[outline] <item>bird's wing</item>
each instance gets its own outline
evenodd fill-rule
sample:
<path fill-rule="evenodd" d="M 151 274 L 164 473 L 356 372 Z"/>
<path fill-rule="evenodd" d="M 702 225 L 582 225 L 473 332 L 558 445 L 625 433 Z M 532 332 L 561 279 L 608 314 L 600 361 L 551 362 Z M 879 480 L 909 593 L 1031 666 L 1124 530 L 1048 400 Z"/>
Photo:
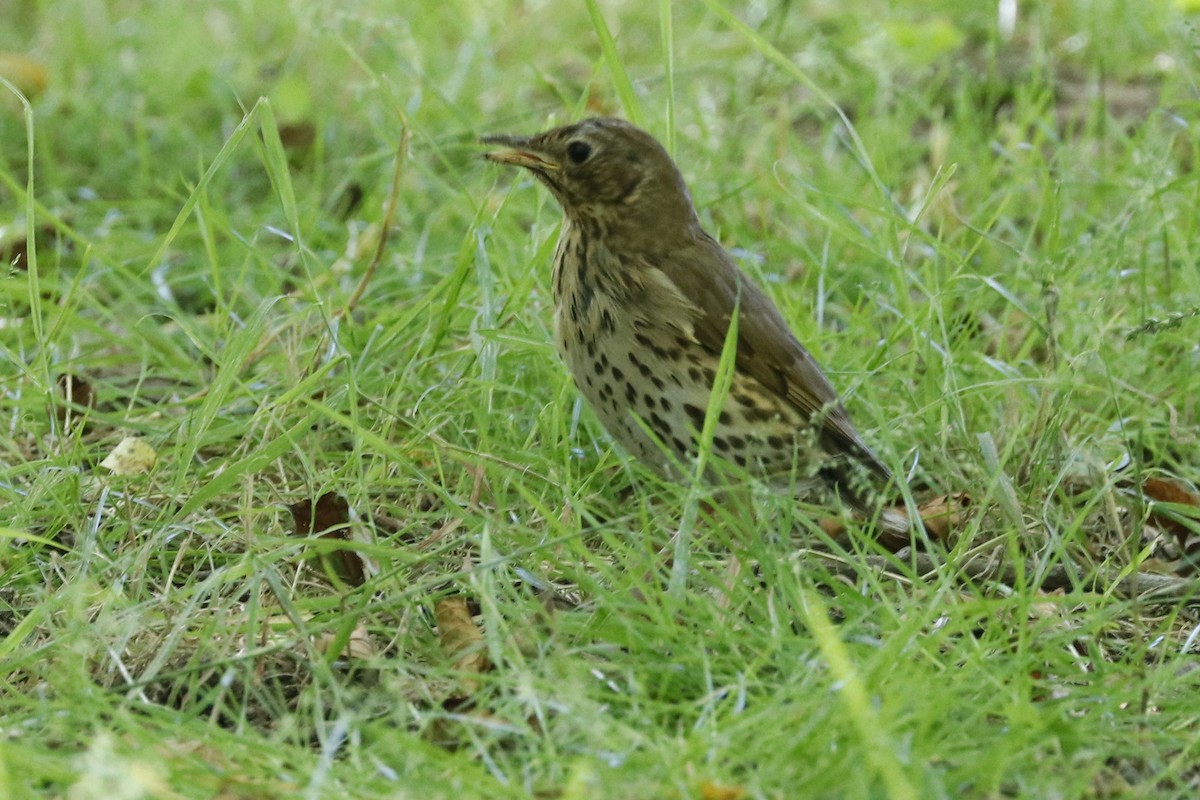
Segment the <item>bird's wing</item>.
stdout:
<path fill-rule="evenodd" d="M 810 418 L 820 418 L 822 439 L 832 452 L 847 452 L 886 481 L 890 473 L 858 434 L 834 389 L 814 359 L 797 339 L 771 299 L 744 276 L 723 248 L 707 234 L 702 234 L 688 247 L 661 261 L 658 266 L 677 287 L 689 287 L 685 295 L 695 307 L 694 335 L 701 344 L 720 356 L 735 304 L 739 309 L 738 324 L 737 365 L 769 390 L 790 402 Z"/>

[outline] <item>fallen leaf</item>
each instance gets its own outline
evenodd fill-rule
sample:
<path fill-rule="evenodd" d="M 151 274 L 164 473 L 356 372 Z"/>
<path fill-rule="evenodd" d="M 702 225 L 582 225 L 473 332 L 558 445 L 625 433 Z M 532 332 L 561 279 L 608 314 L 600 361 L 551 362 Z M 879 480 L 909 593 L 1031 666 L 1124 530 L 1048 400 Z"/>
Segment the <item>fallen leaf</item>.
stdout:
<path fill-rule="evenodd" d="M 314 500 L 306 499 L 290 505 L 289 510 L 292 515 L 296 534 L 302 538 L 315 534 L 323 534 L 334 528 L 343 527 L 349 525 L 349 505 L 347 500 L 334 492 L 326 492 Z"/>
<path fill-rule="evenodd" d="M 365 626 L 360 623 L 351 633 L 344 655 L 350 658 L 359 659 L 367 659 L 378 655 L 377 650 Z"/>
<path fill-rule="evenodd" d="M 1029 619 L 1058 619 L 1064 617 L 1064 606 L 1060 601 L 1045 599 L 1036 599 L 1028 605 Z M 1049 592 L 1038 592 L 1036 598 L 1060 598 L 1065 597 L 1065 590 L 1060 588 Z"/>
<path fill-rule="evenodd" d="M 140 437 L 133 436 L 122 439 L 117 445 L 99 465 L 119 476 L 129 476 L 147 473 L 152 469 L 157 459 L 156 451 Z"/>
<path fill-rule="evenodd" d="M 966 510 L 971 506 L 971 498 L 966 492 L 959 492 L 936 497 L 919 507 L 918 512 L 927 534 L 932 540 L 943 541 L 954 531 L 961 528 Z M 827 518 L 818 521 L 819 526 L 825 534 L 836 541 L 842 539 L 846 533 L 846 526 L 843 520 L 835 518 Z M 879 543 L 890 551 L 894 552 L 911 544 L 909 535 L 884 532 L 879 536 Z M 904 507 L 892 507 L 890 511 L 900 516 L 908 516 Z"/>
<path fill-rule="evenodd" d="M 966 509 L 971 506 L 971 498 L 966 492 L 958 492 L 937 497 L 924 504 L 917 510 L 927 533 L 933 540 L 944 541 L 954 531 L 961 528 Z"/>
<path fill-rule="evenodd" d="M 465 598 L 461 596 L 451 596 L 438 601 L 435 607 L 435 618 L 442 650 L 451 661 L 454 669 L 464 673 L 482 673 L 490 670 L 482 633 L 474 621 Z M 465 677 L 461 682 L 464 692 L 470 696 L 478 689 L 478 681 Z"/>
<path fill-rule="evenodd" d="M 56 383 L 61 396 L 62 400 L 56 404 L 55 414 L 60 424 L 69 429 L 79 422 L 86 412 L 79 412 L 76 407 L 81 407 L 87 411 L 95 406 L 95 397 L 91 384 L 87 380 L 68 373 L 60 374 Z"/>
<path fill-rule="evenodd" d="M 4 266 L 21 271 L 27 271 L 28 249 L 28 242 L 26 237 L 22 235 L 5 238 L 0 235 L 0 266 Z"/>
<path fill-rule="evenodd" d="M 44 63 L 28 55 L 17 52 L 0 52 L 0 76 L 8 80 L 29 100 L 33 100 L 44 91 L 48 83 L 48 72 Z M 3 94 L 11 94 L 5 90 Z"/>
<path fill-rule="evenodd" d="M 824 533 L 832 539 L 837 539 L 845 534 L 846 530 L 846 526 L 844 522 L 836 518 L 825 518 L 818 520 L 818 525 Z"/>
<path fill-rule="evenodd" d="M 1149 515 L 1152 522 L 1159 528 L 1172 534 L 1177 539 L 1180 547 L 1186 551 L 1189 537 L 1194 530 L 1179 520 L 1177 516 L 1157 507 L 1157 503 L 1172 504 L 1191 507 L 1200 511 L 1200 497 L 1181 481 L 1163 478 L 1150 477 L 1143 480 L 1142 489 L 1144 495 L 1155 502 L 1151 504 Z"/>
<path fill-rule="evenodd" d="M 741 787 L 730 786 L 708 781 L 704 781 L 700 787 L 700 795 L 703 800 L 740 800 L 746 796 L 746 790 Z"/>
<path fill-rule="evenodd" d="M 286 150 L 293 151 L 305 151 L 312 147 L 316 139 L 316 127 L 311 121 L 299 121 L 281 124 L 278 130 L 281 142 Z"/>
<path fill-rule="evenodd" d="M 370 659 L 379 654 L 365 626 L 360 622 L 351 633 L 339 655 L 349 659 Z M 314 641 L 314 648 L 321 654 L 326 654 L 334 643 L 336 637 L 334 633 L 326 632 L 317 637 Z"/>
<path fill-rule="evenodd" d="M 29 246 L 26 227 L 22 221 L 10 225 L 0 226 L 0 266 L 7 267 L 21 271 L 27 271 Z M 51 225 L 41 225 L 35 229 L 36 243 L 40 246 L 44 239 L 49 239 L 57 235 L 57 230 Z"/>
<path fill-rule="evenodd" d="M 341 191 L 332 205 L 332 214 L 338 218 L 344 220 L 349 218 L 360 208 L 365 197 L 365 191 L 360 183 L 351 180 Z"/>
<path fill-rule="evenodd" d="M 306 499 L 289 506 L 297 537 L 307 538 L 317 534 L 322 538 L 345 541 L 350 541 L 350 508 L 347 499 L 333 492 L 326 492 L 315 500 Z M 350 549 L 338 549 L 331 552 L 321 552 L 318 557 L 327 575 L 351 587 L 361 586 L 365 581 L 365 570 L 363 561 L 359 554 Z"/>

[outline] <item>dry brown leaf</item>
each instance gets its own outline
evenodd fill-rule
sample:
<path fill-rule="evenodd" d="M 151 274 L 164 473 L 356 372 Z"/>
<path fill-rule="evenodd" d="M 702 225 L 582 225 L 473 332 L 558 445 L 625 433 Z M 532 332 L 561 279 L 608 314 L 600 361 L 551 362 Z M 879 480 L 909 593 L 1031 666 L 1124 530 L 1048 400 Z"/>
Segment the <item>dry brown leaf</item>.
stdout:
<path fill-rule="evenodd" d="M 966 492 L 958 492 L 937 497 L 923 504 L 918 511 L 927 533 L 933 540 L 944 541 L 954 531 L 961 528 L 966 509 L 971 506 L 971 498 Z"/>
<path fill-rule="evenodd" d="M 435 618 L 442 650 L 451 661 L 454 669 L 466 673 L 481 673 L 490 670 L 482 633 L 474 621 L 465 598 L 461 596 L 451 596 L 438 601 L 435 607 Z M 478 687 L 478 682 L 472 679 L 464 679 L 461 684 L 466 694 L 473 694 Z"/>
<path fill-rule="evenodd" d="M 818 525 L 826 535 L 835 540 L 844 535 L 846 531 L 846 526 L 844 522 L 837 518 L 825 518 L 818 520 Z"/>
<path fill-rule="evenodd" d="M 1179 560 L 1159 558 L 1151 556 L 1138 561 L 1137 571 L 1142 574 L 1166 576 L 1187 574 L 1195 569 L 1187 559 Z"/>
<path fill-rule="evenodd" d="M 296 535 L 305 538 L 317 534 L 324 538 L 350 542 L 350 508 L 347 500 L 335 492 L 326 492 L 315 500 L 306 499 L 289 506 L 294 522 Z M 361 586 L 365 581 L 365 570 L 363 560 L 359 554 L 351 550 L 340 549 L 329 553 L 322 553 L 319 558 L 327 575 L 351 587 Z"/>
<path fill-rule="evenodd" d="M 55 414 L 60 424 L 69 429 L 79 423 L 85 412 L 78 411 L 75 407 L 81 407 L 89 410 L 95 406 L 95 395 L 91 385 L 87 380 L 65 372 L 58 377 L 57 384 L 61 399 L 56 405 Z"/>
<path fill-rule="evenodd" d="M 295 526 L 297 536 L 306 537 L 313 534 L 323 534 L 335 528 L 345 528 L 349 523 L 349 505 L 346 499 L 333 492 L 327 492 L 318 497 L 315 501 L 311 499 L 302 500 L 289 506 Z"/>
<path fill-rule="evenodd" d="M 1029 619 L 1039 619 L 1060 618 L 1064 616 L 1064 607 L 1062 603 L 1053 600 L 1039 599 L 1031 603 L 1028 608 Z M 1048 592 L 1038 592 L 1037 597 L 1042 598 L 1060 598 L 1065 596 L 1065 589 L 1059 588 Z"/>
<path fill-rule="evenodd" d="M 9 267 L 21 271 L 28 271 L 28 261 L 29 243 L 24 224 L 14 224 L 0 227 L 0 267 Z M 52 239 L 57 233 L 57 229 L 50 225 L 40 225 L 35 231 L 36 243 L 40 249 L 43 245 L 43 239 Z M 43 296 L 49 296 L 44 289 Z M 48 242 L 44 246 L 50 246 Z"/>
<path fill-rule="evenodd" d="M 100 464 L 117 476 L 131 476 L 147 473 L 152 469 L 157 459 L 156 451 L 140 437 L 125 437 L 117 445 Z"/>
<path fill-rule="evenodd" d="M 746 796 L 746 792 L 744 788 L 735 786 L 729 786 L 709 781 L 704 781 L 700 787 L 700 795 L 703 800 L 740 800 Z"/>
<path fill-rule="evenodd" d="M 966 509 L 970 507 L 971 499 L 967 493 L 960 492 L 936 497 L 919 507 L 918 512 L 929 538 L 942 542 L 954 531 L 961 527 Z M 842 520 L 835 518 L 828 518 L 817 521 L 823 532 L 835 540 L 842 539 L 846 533 L 846 525 Z M 879 541 L 886 549 L 894 552 L 912 543 L 907 535 L 881 534 Z M 902 507 L 894 507 L 889 510 L 898 515 L 907 516 L 907 510 Z"/>
<path fill-rule="evenodd" d="M 278 131 L 281 143 L 287 151 L 306 151 L 311 148 L 316 140 L 316 126 L 310 121 L 305 120 L 279 124 Z"/>
<path fill-rule="evenodd" d="M 0 228 L 0 267 L 10 268 L 21 271 L 27 271 L 28 249 L 28 240 L 24 235 L 5 238 L 4 231 Z"/>
<path fill-rule="evenodd" d="M 1158 503 L 1170 503 L 1200 509 L 1200 497 L 1181 481 L 1163 478 L 1150 477 L 1143 480 L 1142 489 L 1145 496 Z M 1155 508 L 1152 503 L 1150 510 L 1150 519 L 1159 528 L 1172 534 L 1177 540 L 1182 549 L 1187 550 L 1187 541 L 1193 530 L 1174 517 Z"/>
<path fill-rule="evenodd" d="M 461 517 L 456 517 L 447 520 L 445 523 L 423 540 L 417 543 L 417 548 L 422 549 L 429 550 L 442 539 L 448 536 L 460 527 L 466 520 Z"/>
<path fill-rule="evenodd" d="M 378 651 L 365 626 L 360 622 L 351 633 L 344 648 L 339 655 L 344 658 L 355 659 L 370 659 L 378 655 Z M 313 643 L 315 650 L 322 654 L 326 654 L 336 638 L 333 633 L 326 632 L 317 637 Z"/>
<path fill-rule="evenodd" d="M 28 100 L 33 100 L 44 91 L 48 83 L 48 70 L 43 62 L 23 53 L 7 51 L 0 53 L 0 76 L 11 82 Z M 6 89 L 3 93 L 11 99 L 11 95 Z"/>
<path fill-rule="evenodd" d="M 373 641 L 366 629 L 365 625 L 359 623 L 352 632 L 344 655 L 351 658 L 364 659 L 375 657 L 378 653 Z"/>
<path fill-rule="evenodd" d="M 365 192 L 361 184 L 356 181 L 350 181 L 343 189 L 333 204 L 332 214 L 338 218 L 344 220 L 350 218 L 360 207 L 365 197 Z"/>

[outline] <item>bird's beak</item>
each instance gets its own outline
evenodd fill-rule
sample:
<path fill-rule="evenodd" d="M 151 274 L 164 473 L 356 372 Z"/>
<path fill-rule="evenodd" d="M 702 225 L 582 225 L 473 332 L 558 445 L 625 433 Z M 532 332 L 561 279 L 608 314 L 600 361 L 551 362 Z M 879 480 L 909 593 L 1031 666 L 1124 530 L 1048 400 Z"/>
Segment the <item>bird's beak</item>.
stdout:
<path fill-rule="evenodd" d="M 559 164 L 535 146 L 531 138 L 512 135 L 488 135 L 481 137 L 480 142 L 486 145 L 501 145 L 503 149 L 490 151 L 484 154 L 484 158 L 497 163 L 518 166 L 541 172 L 556 171 L 562 169 Z"/>

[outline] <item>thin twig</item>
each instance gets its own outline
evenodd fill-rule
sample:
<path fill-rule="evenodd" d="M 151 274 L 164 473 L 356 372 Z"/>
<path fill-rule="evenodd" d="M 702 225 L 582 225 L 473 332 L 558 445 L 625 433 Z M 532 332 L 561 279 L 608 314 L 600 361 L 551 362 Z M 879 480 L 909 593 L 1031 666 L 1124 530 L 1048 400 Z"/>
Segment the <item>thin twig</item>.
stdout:
<path fill-rule="evenodd" d="M 1200 583 L 1194 578 L 1135 572 L 1123 577 L 1111 572 L 1097 570 L 1087 575 L 1060 565 L 1045 571 L 1035 585 L 1028 586 L 1039 591 L 1072 590 L 1103 592 L 1113 589 L 1115 594 L 1128 599 L 1182 601 L 1190 605 L 1200 605 Z M 901 561 L 912 565 L 917 574 L 929 576 L 948 568 L 955 569 L 970 580 L 994 582 L 1010 586 L 1019 583 L 1018 571 L 1012 563 L 1002 564 L 993 556 L 981 555 L 953 567 L 927 553 L 896 555 Z M 829 558 L 828 568 L 836 574 L 852 576 L 862 568 L 856 559 Z M 883 556 L 866 556 L 863 560 L 871 570 L 882 573 L 889 572 L 896 573 L 896 559 Z M 1037 573 L 1028 564 L 1023 572 L 1027 581 Z"/>
<path fill-rule="evenodd" d="M 381 233 L 371 261 L 343 308 L 333 313 L 321 339 L 313 351 L 313 359 L 305 373 L 304 378 L 313 373 L 321 362 L 322 355 L 328 347 L 337 322 L 355 309 L 382 260 L 393 223 L 409 144 L 411 140 L 411 133 L 407 125 L 402 122 L 401 133 L 397 147 L 393 179 L 388 198 Z"/>
<path fill-rule="evenodd" d="M 409 144 L 411 140 L 411 134 L 407 125 L 403 125 L 397 148 L 393 178 L 384 217 L 382 230 L 372 259 L 354 291 L 343 308 L 334 315 L 334 320 L 346 316 L 352 312 L 365 292 L 368 285 L 381 263 L 390 232 L 392 228 Z"/>

